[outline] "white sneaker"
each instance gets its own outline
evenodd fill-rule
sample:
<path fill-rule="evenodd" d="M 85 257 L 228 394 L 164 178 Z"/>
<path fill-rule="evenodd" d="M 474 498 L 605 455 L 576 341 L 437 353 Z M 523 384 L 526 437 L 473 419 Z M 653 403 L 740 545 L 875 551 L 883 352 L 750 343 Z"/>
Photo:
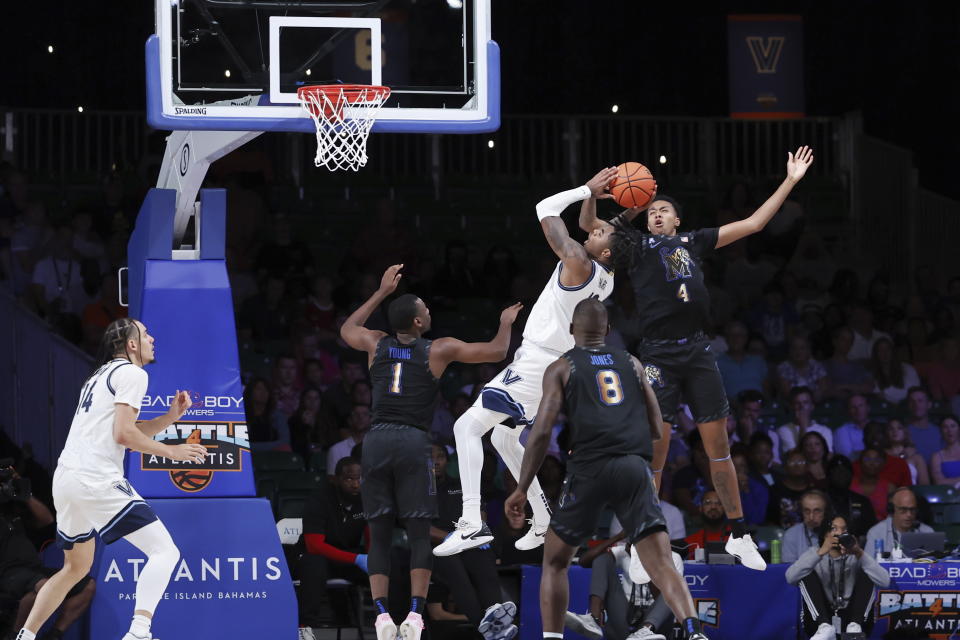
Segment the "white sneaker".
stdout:
<path fill-rule="evenodd" d="M 316 638 L 312 628 L 310 627 L 300 627 L 298 630 L 298 640 L 316 640 Z"/>
<path fill-rule="evenodd" d="M 745 567 L 759 571 L 764 571 L 767 565 L 761 556 L 757 547 L 748 533 L 738 539 L 731 535 L 728 539 L 725 546 L 725 551 L 730 554 L 738 558 Z"/>
<path fill-rule="evenodd" d="M 396 625 L 388 613 L 380 613 L 376 619 L 375 624 L 375 628 L 377 640 L 396 640 L 398 630 Z"/>
<path fill-rule="evenodd" d="M 546 533 L 549 525 L 538 525 L 531 519 L 527 519 L 531 526 L 524 536 L 517 540 L 514 545 L 517 550 L 524 551 L 535 549 L 544 544 Z"/>
<path fill-rule="evenodd" d="M 505 632 L 512 624 L 517 612 L 517 606 L 512 602 L 508 601 L 503 603 L 497 603 L 488 607 L 478 627 L 478 631 L 483 635 L 485 640 L 499 640 L 505 636 Z"/>
<path fill-rule="evenodd" d="M 642 625 L 638 630 L 627 636 L 626 640 L 666 640 L 666 636 L 657 633 L 652 629 Z"/>
<path fill-rule="evenodd" d="M 565 626 L 579 634 L 596 640 L 603 636 L 603 631 L 596 621 L 589 613 L 581 614 L 576 614 L 568 610 L 565 614 Z"/>
<path fill-rule="evenodd" d="M 848 633 L 862 633 L 861 625 L 855 622 L 850 622 L 847 626 L 845 632 Z"/>
<path fill-rule="evenodd" d="M 433 549 L 433 555 L 440 557 L 449 556 L 484 545 L 492 541 L 494 537 L 485 522 L 473 523 L 461 518 L 456 524 L 455 530 L 449 534 L 443 542 Z"/>
<path fill-rule="evenodd" d="M 405 640 L 420 640 L 424 627 L 423 617 L 420 614 L 410 611 L 406 618 L 401 624 L 399 628 L 399 637 Z"/>
<path fill-rule="evenodd" d="M 515 625 L 511 624 L 501 632 L 501 634 L 492 639 L 494 640 L 513 640 L 518 634 L 519 630 Z"/>
<path fill-rule="evenodd" d="M 146 636 L 138 636 L 128 631 L 125 635 L 122 640 L 160 640 L 152 636 L 152 634 L 148 632 Z"/>
<path fill-rule="evenodd" d="M 835 640 L 835 631 L 833 626 L 828 623 L 821 623 L 819 626 L 815 634 L 809 640 Z"/>

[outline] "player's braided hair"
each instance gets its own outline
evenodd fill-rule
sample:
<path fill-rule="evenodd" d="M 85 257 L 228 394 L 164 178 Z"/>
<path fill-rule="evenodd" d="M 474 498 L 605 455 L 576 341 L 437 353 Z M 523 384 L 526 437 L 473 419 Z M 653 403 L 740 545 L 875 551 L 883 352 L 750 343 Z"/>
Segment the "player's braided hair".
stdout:
<path fill-rule="evenodd" d="M 635 255 L 638 249 L 642 250 L 641 233 L 634 229 L 619 216 L 610 221 L 614 229 L 609 247 L 611 254 L 611 266 L 615 269 L 630 269 L 633 264 Z"/>
<path fill-rule="evenodd" d="M 103 334 L 98 353 L 96 368 L 100 367 L 119 355 L 127 358 L 127 341 L 134 338 L 140 341 L 141 337 L 139 327 L 133 318 L 120 318 L 110 323 Z"/>

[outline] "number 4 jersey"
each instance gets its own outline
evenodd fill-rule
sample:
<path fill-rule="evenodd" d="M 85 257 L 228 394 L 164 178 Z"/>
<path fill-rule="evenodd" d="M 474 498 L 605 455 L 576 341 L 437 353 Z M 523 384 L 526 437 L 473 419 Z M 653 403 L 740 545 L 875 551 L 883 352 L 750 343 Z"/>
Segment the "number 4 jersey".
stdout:
<path fill-rule="evenodd" d="M 139 411 L 148 385 L 148 374 L 140 367 L 133 364 L 128 360 L 118 358 L 103 365 L 90 376 L 82 388 L 78 405 L 57 467 L 99 476 L 123 476 L 124 447 L 116 442 L 114 435 L 115 405 L 119 403 L 126 404 Z"/>
<path fill-rule="evenodd" d="M 650 461 L 652 457 L 652 442 L 644 392 L 630 356 L 625 350 L 605 347 L 575 347 L 562 356 L 570 363 L 570 375 L 565 387 L 565 408 L 571 431 L 571 457 L 567 467 L 570 473 L 591 476 L 597 475 L 611 457 L 626 455 L 638 455 Z"/>
<path fill-rule="evenodd" d="M 668 339 L 688 337 L 708 329 L 710 303 L 700 264 L 703 257 L 715 249 L 718 238 L 718 228 L 708 228 L 695 231 L 679 233 L 673 236 L 641 234 L 629 276 L 634 290 L 641 337 Z"/>

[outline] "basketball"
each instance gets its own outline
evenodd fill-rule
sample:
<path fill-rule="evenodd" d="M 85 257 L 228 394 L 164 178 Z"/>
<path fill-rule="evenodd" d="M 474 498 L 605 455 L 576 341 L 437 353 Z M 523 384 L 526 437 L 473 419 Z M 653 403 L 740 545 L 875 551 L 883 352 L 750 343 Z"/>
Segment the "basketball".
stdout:
<path fill-rule="evenodd" d="M 656 194 L 657 184 L 650 170 L 642 164 L 635 162 L 626 162 L 617 167 L 618 175 L 610 187 L 610 192 L 618 204 L 625 208 L 644 208 L 648 206 Z"/>
<path fill-rule="evenodd" d="M 211 480 L 214 472 L 210 470 L 200 470 L 186 469 L 184 470 L 170 471 L 170 476 L 173 483 L 180 489 L 187 492 L 193 492 L 201 490 L 207 486 Z"/>

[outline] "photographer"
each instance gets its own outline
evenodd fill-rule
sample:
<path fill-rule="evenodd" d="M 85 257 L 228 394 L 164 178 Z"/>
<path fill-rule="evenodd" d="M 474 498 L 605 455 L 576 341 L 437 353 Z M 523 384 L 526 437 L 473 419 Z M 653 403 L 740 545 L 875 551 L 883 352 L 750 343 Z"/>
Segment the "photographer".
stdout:
<path fill-rule="evenodd" d="M 819 536 L 820 546 L 808 548 L 786 571 L 786 579 L 789 584 L 799 585 L 801 596 L 802 619 L 805 634 L 812 640 L 831 640 L 836 637 L 832 619 L 838 616 L 841 629 L 848 633 L 869 633 L 873 623 L 872 610 L 874 585 L 884 588 L 890 585 L 889 573 L 860 548 L 855 537 L 847 531 L 847 519 L 840 514 L 824 520 Z"/>
<path fill-rule="evenodd" d="M 42 502 L 31 495 L 30 481 L 19 476 L 12 466 L 12 459 L 0 460 L 0 591 L 5 597 L 19 600 L 14 629 L 22 627 L 33 606 L 37 593 L 47 580 L 57 570 L 41 566 L 38 550 L 44 542 L 51 540 L 55 533 L 54 516 Z M 70 590 L 61 610 L 61 614 L 52 627 L 40 640 L 57 640 L 87 610 L 94 595 L 95 583 L 90 576 L 85 576 Z"/>

